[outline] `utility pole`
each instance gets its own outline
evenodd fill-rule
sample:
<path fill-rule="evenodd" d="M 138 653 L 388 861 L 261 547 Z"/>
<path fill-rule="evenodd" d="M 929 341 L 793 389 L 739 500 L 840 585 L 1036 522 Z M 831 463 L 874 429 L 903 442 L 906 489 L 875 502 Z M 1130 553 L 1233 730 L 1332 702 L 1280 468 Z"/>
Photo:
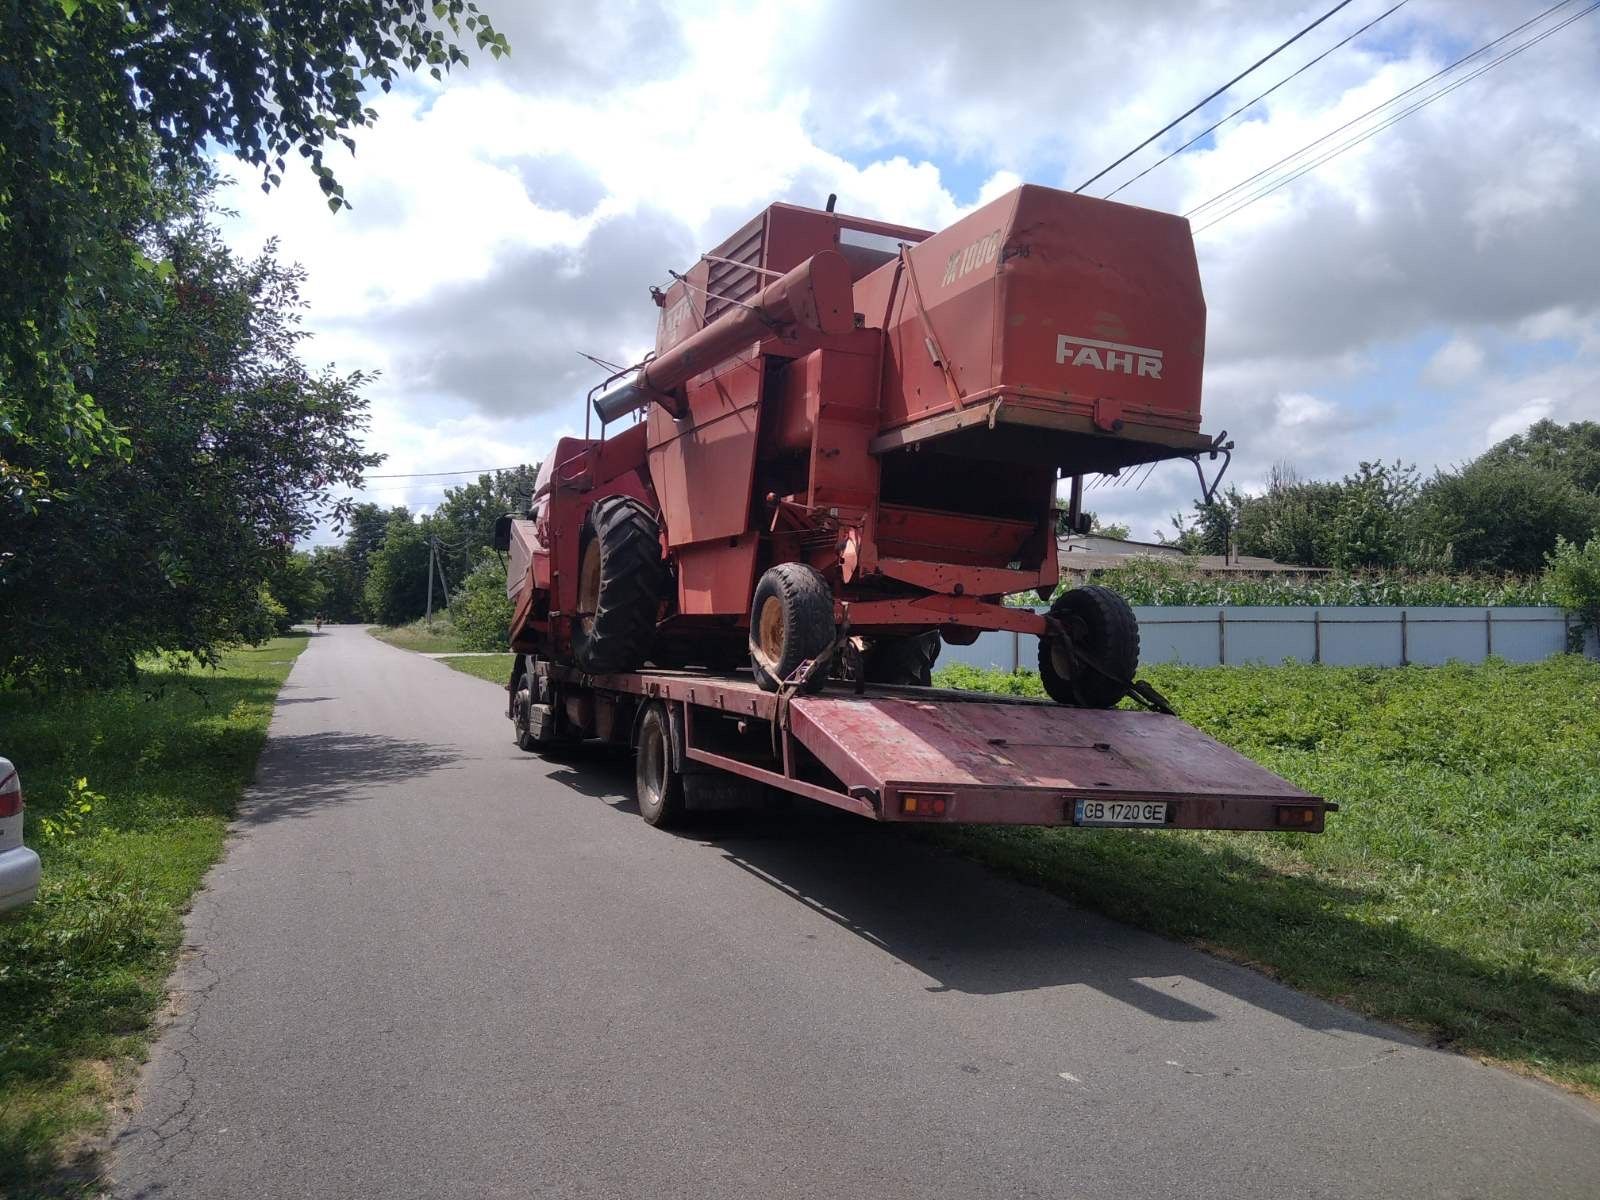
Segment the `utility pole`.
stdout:
<path fill-rule="evenodd" d="M 450 600 L 448 582 L 445 572 L 444 556 L 438 556 L 438 569 L 445 609 L 448 614 L 450 604 Z"/>
<path fill-rule="evenodd" d="M 437 550 L 437 543 L 435 537 L 429 536 L 429 549 L 430 553 L 426 603 L 425 623 L 431 624 L 433 589 L 433 580 Z"/>

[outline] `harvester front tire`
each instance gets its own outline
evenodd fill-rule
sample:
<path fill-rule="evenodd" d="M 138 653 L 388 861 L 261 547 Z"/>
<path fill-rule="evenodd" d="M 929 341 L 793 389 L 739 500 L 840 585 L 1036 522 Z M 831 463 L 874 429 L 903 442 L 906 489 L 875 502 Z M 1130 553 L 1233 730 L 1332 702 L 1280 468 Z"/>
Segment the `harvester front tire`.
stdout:
<path fill-rule="evenodd" d="M 940 635 L 935 631 L 913 636 L 874 638 L 864 654 L 866 682 L 897 686 L 931 686 L 931 673 L 941 648 Z"/>
<path fill-rule="evenodd" d="M 584 584 L 580 584 L 580 613 L 571 634 L 574 663 L 583 671 L 595 675 L 636 669 L 644 663 L 653 642 L 660 600 L 666 586 L 666 570 L 661 553 L 657 520 L 643 504 L 631 497 L 613 496 L 596 501 L 587 516 L 579 567 L 594 595 L 583 598 Z M 584 604 L 592 600 L 593 612 L 581 611 Z"/>
<path fill-rule="evenodd" d="M 820 656 L 835 639 L 833 594 L 825 579 L 815 569 L 800 563 L 780 563 L 768 569 L 759 580 L 752 605 L 750 629 L 751 665 L 757 682 L 764 691 L 775 691 L 804 661 Z M 813 670 L 804 689 L 809 692 L 820 690 L 827 674 L 828 664 L 822 663 Z"/>
<path fill-rule="evenodd" d="M 1136 617 L 1125 600 L 1111 589 L 1091 585 L 1066 591 L 1053 604 L 1049 614 L 1063 625 L 1078 650 L 1097 665 L 1090 666 L 1053 638 L 1039 638 L 1039 665 L 1041 680 L 1048 695 L 1058 703 L 1085 708 L 1110 709 L 1118 704 L 1137 673 L 1140 641 Z"/>

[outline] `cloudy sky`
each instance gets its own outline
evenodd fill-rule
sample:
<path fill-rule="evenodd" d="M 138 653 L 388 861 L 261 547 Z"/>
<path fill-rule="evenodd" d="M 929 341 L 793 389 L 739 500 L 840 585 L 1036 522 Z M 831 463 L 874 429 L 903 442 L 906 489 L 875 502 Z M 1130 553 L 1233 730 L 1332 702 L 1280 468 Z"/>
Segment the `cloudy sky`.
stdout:
<path fill-rule="evenodd" d="M 247 252 L 272 237 L 309 271 L 310 360 L 383 372 L 374 388 L 370 446 L 390 456 L 376 474 L 499 467 L 540 458 L 558 436 L 583 430 L 582 398 L 598 374 L 577 352 L 631 362 L 652 343 L 656 311 L 646 292 L 774 199 L 819 206 L 834 191 L 841 210 L 934 229 L 1023 180 L 1072 189 L 1332 5 L 1239 0 L 1127 0 L 1115 5 L 1013 0 L 661 3 L 650 0 L 481 0 L 514 49 L 498 64 L 485 55 L 440 85 L 426 78 L 373 99 L 381 118 L 338 169 L 354 210 L 332 215 L 305 173 L 266 196 L 238 166 L 228 236 Z M 1600 418 L 1600 13 L 1581 19 L 1240 212 L 1219 203 L 1192 216 L 1210 313 L 1204 428 L 1229 431 L 1239 443 L 1232 480 L 1249 487 L 1282 461 L 1308 476 L 1339 476 L 1366 458 L 1448 467 L 1539 418 Z M 1413 0 L 1228 124 L 1117 194 L 1122 202 L 1185 213 L 1544 11 L 1553 0 Z M 1105 193 L 1391 7 L 1395 0 L 1357 0 L 1087 192 Z M 1091 491 L 1092 508 L 1148 537 L 1195 497 L 1192 467 L 1161 466 L 1142 487 Z M 367 499 L 428 508 L 451 479 L 371 479 Z M 1591 6 L 1572 0 L 1499 47 L 1507 50 Z M 1366 131 L 1392 107 L 1321 144 L 1327 151 Z M 1488 53 L 1409 97 L 1414 101 L 1491 59 Z"/>

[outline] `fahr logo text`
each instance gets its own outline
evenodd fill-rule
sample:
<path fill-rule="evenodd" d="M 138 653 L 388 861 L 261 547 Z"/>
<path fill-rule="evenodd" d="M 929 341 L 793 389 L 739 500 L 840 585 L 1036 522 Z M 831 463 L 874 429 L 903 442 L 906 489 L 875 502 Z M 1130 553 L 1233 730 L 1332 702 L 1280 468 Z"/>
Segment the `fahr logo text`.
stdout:
<path fill-rule="evenodd" d="M 1160 380 L 1163 366 L 1163 351 L 1154 349 L 1070 336 L 1061 333 L 1056 342 L 1056 360 L 1058 364 L 1087 367 Z"/>

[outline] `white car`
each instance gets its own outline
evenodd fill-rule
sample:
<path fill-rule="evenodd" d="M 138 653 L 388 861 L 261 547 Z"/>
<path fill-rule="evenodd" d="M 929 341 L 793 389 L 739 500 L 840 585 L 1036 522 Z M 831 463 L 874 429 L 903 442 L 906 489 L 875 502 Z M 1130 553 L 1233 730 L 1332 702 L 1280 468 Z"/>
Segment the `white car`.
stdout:
<path fill-rule="evenodd" d="M 24 803 L 18 773 L 9 760 L 0 757 L 0 913 L 31 903 L 37 894 L 40 877 L 40 861 L 36 853 L 23 844 Z"/>

